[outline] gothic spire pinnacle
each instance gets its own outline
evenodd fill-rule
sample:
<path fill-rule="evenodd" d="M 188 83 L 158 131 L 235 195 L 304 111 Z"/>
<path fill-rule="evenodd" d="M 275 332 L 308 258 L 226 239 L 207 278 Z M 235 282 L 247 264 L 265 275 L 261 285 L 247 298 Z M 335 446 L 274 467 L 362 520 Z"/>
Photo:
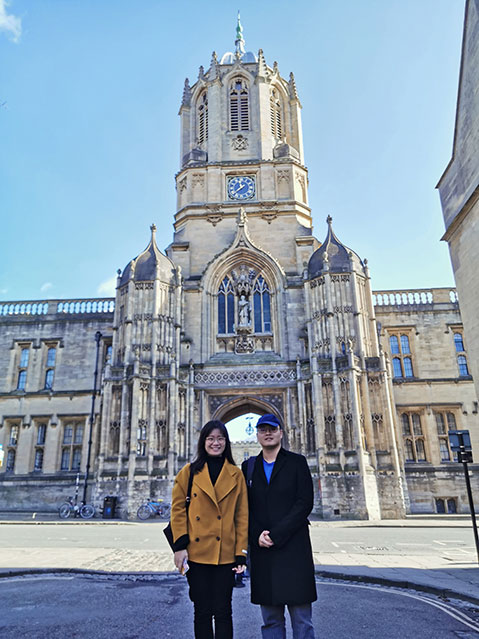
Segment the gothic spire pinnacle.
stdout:
<path fill-rule="evenodd" d="M 290 97 L 294 99 L 298 99 L 298 96 L 296 84 L 293 72 L 291 72 L 289 78 L 289 87 Z"/>
<path fill-rule="evenodd" d="M 267 77 L 268 75 L 268 71 L 263 51 L 262 49 L 259 49 L 258 54 L 258 76 L 261 77 Z"/>
<path fill-rule="evenodd" d="M 237 57 L 241 57 L 245 52 L 245 42 L 243 36 L 243 29 L 240 20 L 240 11 L 238 10 L 237 18 L 236 37 L 235 43 L 236 49 L 236 53 Z"/>
<path fill-rule="evenodd" d="M 189 106 L 191 102 L 191 89 L 189 84 L 189 80 L 187 77 L 185 80 L 181 106 Z"/>

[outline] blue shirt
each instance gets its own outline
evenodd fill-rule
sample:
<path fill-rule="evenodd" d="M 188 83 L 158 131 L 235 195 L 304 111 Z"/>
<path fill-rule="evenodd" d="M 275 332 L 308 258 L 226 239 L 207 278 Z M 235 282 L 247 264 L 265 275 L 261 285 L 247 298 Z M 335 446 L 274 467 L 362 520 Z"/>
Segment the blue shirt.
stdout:
<path fill-rule="evenodd" d="M 271 476 L 273 471 L 274 463 L 276 462 L 268 462 L 263 459 L 263 464 L 264 470 L 268 484 L 270 483 Z"/>

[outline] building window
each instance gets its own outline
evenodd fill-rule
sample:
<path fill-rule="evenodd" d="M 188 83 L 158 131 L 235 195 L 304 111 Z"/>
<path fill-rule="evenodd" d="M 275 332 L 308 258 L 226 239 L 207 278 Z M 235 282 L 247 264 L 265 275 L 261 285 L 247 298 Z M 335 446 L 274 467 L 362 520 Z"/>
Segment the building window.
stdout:
<path fill-rule="evenodd" d="M 232 283 L 229 277 L 225 277 L 220 286 L 218 293 L 218 334 L 230 334 L 234 333 L 235 316 L 235 310 L 234 291 Z"/>
<path fill-rule="evenodd" d="M 231 85 L 229 99 L 230 97 L 230 131 L 240 131 L 249 130 L 249 101 L 247 84 L 243 78 L 236 78 Z"/>
<path fill-rule="evenodd" d="M 17 390 L 25 390 L 26 386 L 27 372 L 29 362 L 30 352 L 30 346 L 22 346 L 20 352 L 18 369 L 17 382 Z"/>
<path fill-rule="evenodd" d="M 253 290 L 254 325 L 254 329 L 255 333 L 271 333 L 271 312 L 270 293 L 268 285 L 262 276 L 259 276 L 256 281 Z"/>
<path fill-rule="evenodd" d="M 106 344 L 105 351 L 104 359 L 104 363 L 105 365 L 112 364 L 112 344 Z"/>
<path fill-rule="evenodd" d="M 137 431 L 137 456 L 146 456 L 147 439 L 147 428 L 146 424 L 139 424 Z"/>
<path fill-rule="evenodd" d="M 46 435 L 47 425 L 43 423 L 37 426 L 37 434 L 35 451 L 34 464 L 34 471 L 38 472 L 42 471 L 43 467 L 44 451 L 44 447 L 46 439 Z"/>
<path fill-rule="evenodd" d="M 283 133 L 282 121 L 281 104 L 278 92 L 276 89 L 273 89 L 271 93 L 270 102 L 270 112 L 271 128 L 271 132 L 274 138 L 278 140 L 281 140 Z"/>
<path fill-rule="evenodd" d="M 454 341 L 456 352 L 460 353 L 465 352 L 465 351 L 462 333 L 456 332 L 454 334 Z"/>
<path fill-rule="evenodd" d="M 418 462 L 427 461 L 425 447 L 425 440 L 421 423 L 420 415 L 417 413 L 403 413 L 401 414 L 404 448 L 405 458 L 405 462 Z"/>
<path fill-rule="evenodd" d="M 7 452 L 6 467 L 6 471 L 9 472 L 14 472 L 15 462 L 16 453 L 15 449 L 9 449 Z"/>
<path fill-rule="evenodd" d="M 457 359 L 459 370 L 459 375 L 462 376 L 468 376 L 469 374 L 468 366 L 466 357 L 463 355 L 459 355 Z"/>
<path fill-rule="evenodd" d="M 439 412 L 435 412 L 435 416 L 438 434 L 441 462 L 445 462 L 454 461 L 454 456 L 451 450 L 448 435 L 449 430 L 457 430 L 455 415 L 449 411 L 441 411 Z"/>
<path fill-rule="evenodd" d="M 390 350 L 392 356 L 393 374 L 393 378 L 413 378 L 414 376 L 409 337 L 407 334 L 394 334 L 389 337 Z"/>
<path fill-rule="evenodd" d="M 69 423 L 64 426 L 61 457 L 61 471 L 80 471 L 81 459 L 84 427 L 82 423 L 74 423 Z"/>
<path fill-rule="evenodd" d="M 56 358 L 57 350 L 55 346 L 49 346 L 48 349 L 46 359 L 46 369 L 44 381 L 44 390 L 51 390 L 53 387 L 53 381 L 56 362 Z"/>
<path fill-rule="evenodd" d="M 43 467 L 43 464 L 44 452 L 43 448 L 36 448 L 35 450 L 34 467 L 34 472 L 38 472 L 42 471 Z"/>
<path fill-rule="evenodd" d="M 199 144 L 203 144 L 208 138 L 208 106 L 207 91 L 204 91 L 199 98 L 198 102 L 197 113 L 197 139 Z"/>
<path fill-rule="evenodd" d="M 435 498 L 436 508 L 436 512 L 439 514 L 445 514 L 446 512 L 449 514 L 453 514 L 457 513 L 457 503 L 455 498 Z"/>

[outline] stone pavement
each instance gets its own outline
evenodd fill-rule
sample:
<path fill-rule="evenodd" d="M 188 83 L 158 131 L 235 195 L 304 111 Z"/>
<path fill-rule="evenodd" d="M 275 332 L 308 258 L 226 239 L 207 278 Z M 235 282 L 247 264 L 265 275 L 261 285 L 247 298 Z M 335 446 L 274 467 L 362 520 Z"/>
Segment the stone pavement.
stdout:
<path fill-rule="evenodd" d="M 458 597 L 479 605 L 479 566 L 476 555 L 472 553 L 450 557 L 433 554 L 413 554 L 404 544 L 405 550 L 382 554 L 365 552 L 353 552 L 342 549 L 337 552 L 316 552 L 314 541 L 315 532 L 328 528 L 368 527 L 378 529 L 390 527 L 401 528 L 415 527 L 442 530 L 446 528 L 471 528 L 470 517 L 463 516 L 438 518 L 411 516 L 404 520 L 360 521 L 312 521 L 313 551 L 317 574 L 326 577 L 375 583 L 422 590 L 446 597 Z M 145 573 L 172 572 L 174 568 L 171 553 L 161 531 L 165 524 L 158 522 L 150 522 L 158 536 L 158 550 L 139 550 L 128 548 L 94 547 L 74 547 L 8 548 L 0 549 L 0 577 L 31 572 L 85 571 L 115 573 Z M 72 526 L 137 526 L 145 524 L 120 520 L 60 521 L 51 517 L 38 515 L 33 520 L 31 515 L 12 518 L 0 514 L 0 526 L 17 524 L 65 526 L 65 532 Z"/>

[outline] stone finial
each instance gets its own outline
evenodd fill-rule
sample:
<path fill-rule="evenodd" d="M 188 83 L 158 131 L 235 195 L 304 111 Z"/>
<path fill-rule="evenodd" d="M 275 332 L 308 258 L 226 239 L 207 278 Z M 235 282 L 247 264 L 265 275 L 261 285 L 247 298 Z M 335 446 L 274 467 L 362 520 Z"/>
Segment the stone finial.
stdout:
<path fill-rule="evenodd" d="M 191 89 L 188 78 L 185 79 L 185 80 L 181 106 L 190 106 L 191 102 Z"/>
<path fill-rule="evenodd" d="M 279 74 L 279 70 L 277 61 L 274 61 L 273 66 L 273 73 L 278 74 Z"/>
<path fill-rule="evenodd" d="M 245 42 L 243 36 L 243 29 L 240 20 L 240 14 L 239 10 L 237 16 L 236 37 L 235 41 L 236 53 L 236 58 L 240 58 L 244 55 L 245 51 Z"/>
<path fill-rule="evenodd" d="M 326 219 L 327 223 L 331 228 L 332 225 L 332 221 L 333 219 L 329 214 Z"/>
<path fill-rule="evenodd" d="M 121 269 L 117 269 L 117 274 L 120 278 L 122 271 Z"/>
<path fill-rule="evenodd" d="M 268 71 L 262 48 L 258 50 L 258 76 L 261 77 L 267 77 L 268 75 Z"/>
<path fill-rule="evenodd" d="M 245 211 L 243 207 L 242 206 L 239 210 L 238 217 L 238 226 L 243 226 L 246 224 L 247 220 L 247 216 Z"/>
<path fill-rule="evenodd" d="M 205 79 L 204 68 L 202 65 L 199 68 L 198 80 L 203 80 Z"/>
<path fill-rule="evenodd" d="M 151 240 L 153 244 L 155 241 L 155 237 L 157 228 L 155 224 L 153 222 L 150 227 L 151 233 Z"/>
<path fill-rule="evenodd" d="M 299 99 L 298 96 L 296 84 L 293 72 L 291 72 L 289 78 L 289 87 L 290 97 L 293 99 Z"/>
<path fill-rule="evenodd" d="M 218 62 L 217 55 L 215 51 L 213 51 L 212 56 L 210 67 L 210 80 L 215 79 L 218 77 Z"/>

